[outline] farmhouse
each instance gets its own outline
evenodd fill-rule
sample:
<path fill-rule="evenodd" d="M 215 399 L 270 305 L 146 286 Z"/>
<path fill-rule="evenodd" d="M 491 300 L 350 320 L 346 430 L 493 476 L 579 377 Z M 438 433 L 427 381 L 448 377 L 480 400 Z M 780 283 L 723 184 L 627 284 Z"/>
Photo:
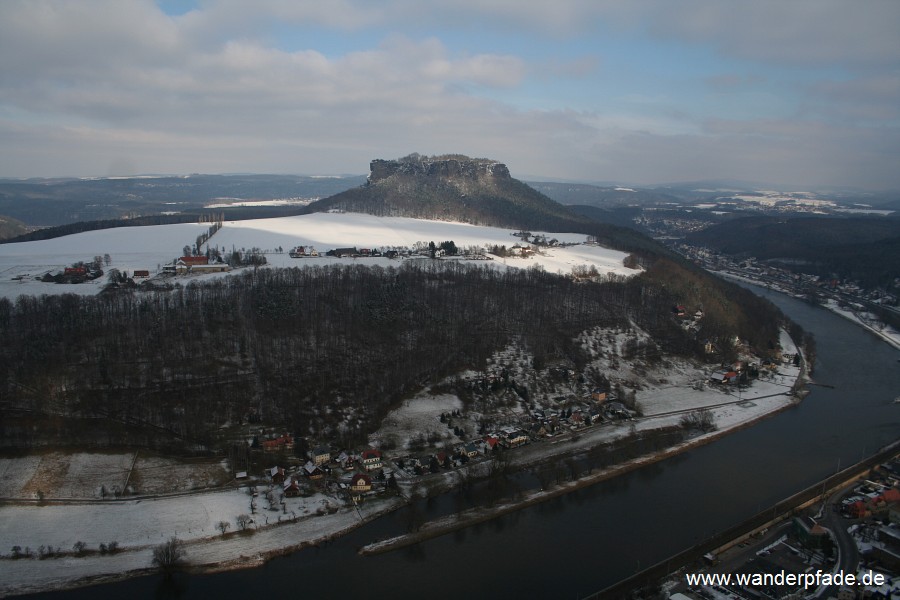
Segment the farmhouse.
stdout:
<path fill-rule="evenodd" d="M 176 262 L 175 264 L 182 263 L 188 266 L 200 265 L 204 265 L 208 264 L 208 257 L 204 256 L 181 256 Z"/>
<path fill-rule="evenodd" d="M 206 264 L 194 265 L 190 267 L 190 272 L 195 273 L 227 272 L 231 271 L 230 265 L 223 263 L 214 263 L 210 264 Z"/>
<path fill-rule="evenodd" d="M 337 248 L 330 251 L 326 254 L 339 258 L 351 257 L 360 256 L 358 251 L 354 246 L 349 248 Z"/>
<path fill-rule="evenodd" d="M 269 439 L 262 440 L 261 443 L 262 448 L 266 451 L 277 451 L 283 448 L 286 449 L 292 449 L 294 444 L 293 437 L 286 433 L 283 435 Z"/>

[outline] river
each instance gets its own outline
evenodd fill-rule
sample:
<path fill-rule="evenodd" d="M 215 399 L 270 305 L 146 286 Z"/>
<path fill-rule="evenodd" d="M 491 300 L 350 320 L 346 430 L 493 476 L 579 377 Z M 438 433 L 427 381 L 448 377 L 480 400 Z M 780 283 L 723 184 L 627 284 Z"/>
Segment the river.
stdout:
<path fill-rule="evenodd" d="M 75 590 L 29 596 L 65 600 L 108 598 L 217 598 L 290 597 L 335 598 L 365 597 L 418 598 L 579 598 L 599 590 L 702 539 L 815 482 L 900 437 L 900 405 L 892 402 L 900 393 L 900 353 L 865 330 L 832 313 L 778 293 L 748 286 L 765 296 L 816 337 L 818 354 L 813 380 L 835 388 L 815 387 L 801 404 L 715 442 L 617 478 L 506 517 L 396 552 L 360 558 L 356 550 L 366 543 L 405 531 L 411 517 L 405 509 L 369 524 L 323 547 L 304 550 L 272 561 L 260 568 L 201 576 L 180 575 L 169 581 L 153 576 Z M 451 511 L 456 501 L 452 493 L 419 505 L 418 511 L 428 517 Z"/>

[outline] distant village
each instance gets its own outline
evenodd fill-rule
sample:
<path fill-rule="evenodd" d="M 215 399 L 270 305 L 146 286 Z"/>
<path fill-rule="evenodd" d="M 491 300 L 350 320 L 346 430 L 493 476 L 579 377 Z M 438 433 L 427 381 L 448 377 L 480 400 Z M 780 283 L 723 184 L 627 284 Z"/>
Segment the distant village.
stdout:
<path fill-rule="evenodd" d="M 675 247 L 682 255 L 708 270 L 722 272 L 754 281 L 763 286 L 776 286 L 795 296 L 817 303 L 830 300 L 857 313 L 865 313 L 872 310 L 885 310 L 900 318 L 900 297 L 895 293 L 882 289 L 865 289 L 855 282 L 821 277 L 817 275 L 798 273 L 762 262 L 752 257 L 736 260 L 702 247 L 696 247 L 685 244 L 679 244 Z M 900 276 L 894 280 L 894 289 L 900 288 Z"/>
<path fill-rule="evenodd" d="M 616 392 L 594 387 L 583 400 L 559 397 L 554 409 L 538 404 L 532 411 L 505 417 L 506 423 L 489 426 L 475 436 L 466 437 L 466 430 L 458 425 L 468 416 L 459 410 L 441 413 L 439 422 L 455 435 L 457 442 L 430 449 L 424 436 L 414 437 L 404 448 L 336 448 L 326 442 L 317 444 L 314 440 L 299 439 L 286 432 L 258 433 L 249 440 L 250 447 L 262 451 L 264 457 L 255 461 L 257 465 L 271 455 L 270 464 L 254 474 L 247 470 L 236 472 L 236 479 L 269 486 L 284 497 L 308 496 L 320 490 L 344 495 L 354 503 L 363 502 L 367 497 L 398 493 L 399 484 L 493 460 L 501 453 L 510 452 L 529 444 L 552 443 L 596 426 L 631 422 L 640 416 L 631 393 L 620 398 Z M 738 361 L 724 369 L 712 371 L 704 385 L 720 388 L 724 391 L 746 385 L 764 370 L 776 370 L 779 364 L 796 362 L 798 356 L 778 353 L 776 359 L 757 363 Z M 505 373 L 500 368 L 475 376 L 466 376 L 466 384 L 474 389 L 488 390 L 505 384 Z M 575 370 L 558 368 L 557 376 L 574 381 L 577 377 Z M 249 413 L 245 420 L 251 424 L 259 420 Z M 245 464 L 250 467 L 249 452 Z"/>

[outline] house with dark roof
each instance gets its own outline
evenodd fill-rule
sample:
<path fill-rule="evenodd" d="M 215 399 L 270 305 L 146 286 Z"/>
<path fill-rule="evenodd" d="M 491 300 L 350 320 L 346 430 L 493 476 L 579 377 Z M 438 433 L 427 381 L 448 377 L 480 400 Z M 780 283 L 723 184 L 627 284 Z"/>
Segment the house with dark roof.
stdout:
<path fill-rule="evenodd" d="M 315 448 L 310 452 L 310 457 L 314 464 L 319 466 L 327 464 L 331 461 L 331 452 L 329 448 L 322 446 Z"/>
<path fill-rule="evenodd" d="M 310 461 L 303 466 L 302 471 L 306 477 L 312 480 L 318 480 L 324 478 L 325 474 L 324 470 L 319 466 Z"/>
<path fill-rule="evenodd" d="M 285 479 L 285 472 L 284 468 L 279 467 L 275 466 L 267 470 L 267 473 L 274 483 L 283 483 Z"/>
<path fill-rule="evenodd" d="M 372 479 L 367 473 L 357 473 L 351 478 L 350 489 L 355 492 L 369 492 L 372 488 Z"/>

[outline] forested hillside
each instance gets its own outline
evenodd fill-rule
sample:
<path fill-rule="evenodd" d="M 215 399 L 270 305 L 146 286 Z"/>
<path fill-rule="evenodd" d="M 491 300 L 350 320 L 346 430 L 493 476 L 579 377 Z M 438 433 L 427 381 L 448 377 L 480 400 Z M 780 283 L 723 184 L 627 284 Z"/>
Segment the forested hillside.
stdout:
<path fill-rule="evenodd" d="M 157 292 L 114 291 L 97 297 L 50 296 L 0 300 L 0 345 L 1 446 L 25 447 L 49 443 L 62 444 L 169 446 L 175 444 L 206 447 L 214 442 L 220 426 L 253 417 L 303 435 L 327 437 L 349 444 L 363 440 L 392 406 L 417 389 L 463 369 L 481 369 L 490 353 L 515 341 L 530 350 L 537 365 L 562 360 L 583 366 L 582 350 L 571 340 L 591 326 L 638 326 L 653 335 L 654 345 L 645 354 L 652 359 L 666 353 L 696 355 L 705 339 L 717 340 L 727 350 L 735 334 L 764 350 L 777 336 L 778 315 L 770 305 L 749 293 L 667 258 L 654 258 L 643 276 L 581 283 L 537 270 L 501 270 L 434 261 L 398 268 L 343 266 L 253 270 L 224 279 Z M 700 332 L 686 331 L 671 314 L 675 303 L 705 310 Z"/>
<path fill-rule="evenodd" d="M 690 235 L 687 239 L 691 244 L 706 246 L 723 253 L 738 256 L 753 256 L 760 260 L 775 261 L 789 268 L 794 267 L 804 272 L 859 281 L 864 287 L 891 286 L 900 271 L 900 219 L 887 217 L 875 218 L 839 218 L 805 217 L 791 218 L 753 217 L 734 220 Z"/>

